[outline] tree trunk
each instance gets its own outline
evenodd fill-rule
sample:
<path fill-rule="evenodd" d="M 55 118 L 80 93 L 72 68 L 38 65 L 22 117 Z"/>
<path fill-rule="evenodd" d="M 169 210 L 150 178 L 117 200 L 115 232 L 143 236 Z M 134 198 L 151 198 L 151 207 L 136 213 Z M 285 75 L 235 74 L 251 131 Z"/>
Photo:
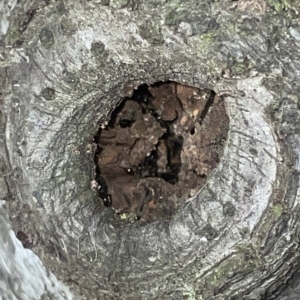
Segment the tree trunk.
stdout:
<path fill-rule="evenodd" d="M 53 1 L 49 0 L 23 1 L 4 0 L 1 5 L 1 56 L 0 83 L 2 87 L 0 119 L 1 129 L 1 192 L 0 293 L 5 299 L 46 299 L 47 295 L 53 299 L 230 299 L 293 299 L 290 290 L 278 296 L 299 269 L 300 136 L 299 61 L 300 26 L 298 21 L 299 3 L 288 0 L 223 1 L 129 0 Z M 136 224 L 116 226 L 116 216 L 111 209 L 98 209 L 98 194 L 90 187 L 94 176 L 94 162 L 90 151 L 99 123 L 107 121 L 111 112 L 119 102 L 141 84 L 171 80 L 194 87 L 211 89 L 224 98 L 230 122 L 228 137 L 221 162 L 200 191 L 183 205 L 172 219 L 140 226 Z"/>

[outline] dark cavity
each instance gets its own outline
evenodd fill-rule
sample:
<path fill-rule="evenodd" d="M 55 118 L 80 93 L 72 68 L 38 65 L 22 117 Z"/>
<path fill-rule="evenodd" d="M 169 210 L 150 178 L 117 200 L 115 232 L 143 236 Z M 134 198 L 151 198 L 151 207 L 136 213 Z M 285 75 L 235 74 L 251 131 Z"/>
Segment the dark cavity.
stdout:
<path fill-rule="evenodd" d="M 115 108 L 107 125 L 100 127 L 94 138 L 97 147 L 94 158 L 96 167 L 96 174 L 95 179 L 98 185 L 97 189 L 102 200 L 101 208 L 110 207 L 123 219 L 138 220 L 148 222 L 171 218 L 187 198 L 199 190 L 205 183 L 208 177 L 219 162 L 227 135 L 229 120 L 226 113 L 223 99 L 210 90 L 206 89 L 199 89 L 174 82 L 167 82 L 159 82 L 149 86 L 144 84 L 134 91 L 131 97 L 125 99 Z"/>

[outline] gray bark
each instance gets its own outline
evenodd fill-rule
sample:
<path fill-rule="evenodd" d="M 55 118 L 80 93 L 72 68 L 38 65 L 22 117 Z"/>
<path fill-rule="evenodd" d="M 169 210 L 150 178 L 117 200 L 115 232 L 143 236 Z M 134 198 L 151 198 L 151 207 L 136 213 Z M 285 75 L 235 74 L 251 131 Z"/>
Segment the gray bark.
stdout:
<path fill-rule="evenodd" d="M 292 1 L 203 1 L 114 0 L 108 1 L 20 1 L 6 0 L 1 3 L 1 98 L 1 201 L 0 292 L 4 299 L 133 299 L 283 299 L 296 299 L 291 291 L 277 297 L 299 268 L 299 215 L 300 135 L 299 64 L 300 25 L 298 20 L 299 4 Z M 112 110 L 123 97 L 128 96 L 139 84 L 170 80 L 201 88 L 209 88 L 225 98 L 230 122 L 229 136 L 221 163 L 203 188 L 178 211 L 171 221 L 157 222 L 141 227 L 137 225 L 116 226 L 116 217 L 109 209 L 97 211 L 97 194 L 90 188 L 94 173 L 92 157 L 89 150 L 99 122 L 107 121 Z M 22 231 L 33 238 L 33 251 L 23 248 L 12 232 L 10 220 L 15 231 Z M 234 207 L 234 216 L 225 215 L 227 205 Z"/>

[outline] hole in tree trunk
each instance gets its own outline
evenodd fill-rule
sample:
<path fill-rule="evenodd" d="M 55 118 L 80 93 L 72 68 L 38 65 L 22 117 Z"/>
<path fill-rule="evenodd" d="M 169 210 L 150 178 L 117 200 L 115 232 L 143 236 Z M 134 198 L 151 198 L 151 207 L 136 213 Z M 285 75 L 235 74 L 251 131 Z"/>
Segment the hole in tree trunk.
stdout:
<path fill-rule="evenodd" d="M 223 99 L 217 95 L 212 90 L 195 88 L 170 81 L 159 82 L 149 86 L 144 84 L 134 91 L 132 97 L 124 99 L 112 113 L 108 124 L 100 128 L 94 139 L 97 146 L 95 157 L 97 189 L 103 202 L 102 208 L 109 207 L 119 214 L 121 219 L 139 220 L 147 222 L 170 218 L 193 192 L 199 190 L 205 183 L 208 177 L 219 162 L 227 135 L 229 120 L 226 113 Z"/>

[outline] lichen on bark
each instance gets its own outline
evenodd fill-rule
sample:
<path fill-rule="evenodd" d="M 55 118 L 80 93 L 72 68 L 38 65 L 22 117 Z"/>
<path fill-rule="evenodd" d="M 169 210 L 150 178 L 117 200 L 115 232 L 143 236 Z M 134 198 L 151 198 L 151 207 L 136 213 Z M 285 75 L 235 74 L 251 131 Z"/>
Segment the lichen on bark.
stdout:
<path fill-rule="evenodd" d="M 71 288 L 76 298 L 128 299 L 275 299 L 285 284 L 299 268 L 298 240 L 299 184 L 300 161 L 299 102 L 300 86 L 297 77 L 300 59 L 297 23 L 299 4 L 289 1 L 250 1 L 240 0 L 236 3 L 213 1 L 76 1 L 25 1 L 16 3 L 8 0 L 3 3 L 1 30 L 1 82 L 4 92 L 1 96 L 1 115 L 5 123 L 2 127 L 1 158 L 5 163 L 3 177 L 5 181 L 11 221 L 16 232 L 20 230 L 35 236 L 34 250 L 46 267 Z M 95 211 L 97 194 L 90 188 L 94 173 L 92 157 L 87 149 L 100 122 L 107 121 L 111 112 L 122 98 L 127 97 L 142 83 L 151 83 L 169 80 L 196 87 L 211 89 L 224 98 L 230 121 L 229 136 L 221 162 L 204 187 L 178 211 L 171 221 L 158 222 L 142 227 L 131 225 L 120 228 L 114 226 L 115 217 L 110 210 Z M 17 278 L 13 290 L 7 280 L 3 282 L 7 292 L 18 298 L 27 292 Z"/>

